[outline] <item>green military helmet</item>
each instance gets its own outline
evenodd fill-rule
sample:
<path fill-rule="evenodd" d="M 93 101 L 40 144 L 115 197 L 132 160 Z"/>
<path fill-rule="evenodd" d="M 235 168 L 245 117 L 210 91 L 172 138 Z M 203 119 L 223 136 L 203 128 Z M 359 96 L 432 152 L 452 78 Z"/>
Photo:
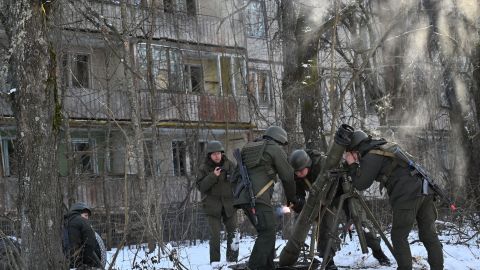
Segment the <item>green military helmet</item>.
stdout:
<path fill-rule="evenodd" d="M 360 143 L 368 139 L 369 137 L 364 131 L 360 130 L 355 130 L 353 133 L 351 140 L 351 142 L 348 148 L 351 150 L 353 150 L 360 145 Z"/>
<path fill-rule="evenodd" d="M 224 152 L 224 148 L 221 142 L 219 141 L 213 140 L 208 142 L 206 150 L 207 154 L 210 154 L 216 152 Z"/>
<path fill-rule="evenodd" d="M 294 171 L 299 171 L 307 167 L 311 167 L 312 161 L 308 154 L 304 150 L 300 149 L 299 149 L 292 152 L 288 160 L 292 167 L 293 167 Z"/>
<path fill-rule="evenodd" d="M 90 216 L 91 214 L 91 210 L 90 208 L 86 203 L 82 202 L 77 202 L 70 207 L 70 211 L 83 212 L 87 211 L 89 214 Z"/>
<path fill-rule="evenodd" d="M 286 131 L 282 128 L 278 126 L 270 126 L 265 132 L 264 137 L 269 137 L 281 144 L 284 145 L 288 143 L 288 140 Z"/>

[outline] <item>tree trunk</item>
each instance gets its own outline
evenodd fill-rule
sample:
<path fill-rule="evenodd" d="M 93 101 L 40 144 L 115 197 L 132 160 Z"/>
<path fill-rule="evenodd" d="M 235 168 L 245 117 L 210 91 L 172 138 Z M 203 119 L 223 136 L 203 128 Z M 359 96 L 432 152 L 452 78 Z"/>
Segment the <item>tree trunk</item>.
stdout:
<path fill-rule="evenodd" d="M 151 136 L 152 148 L 144 150 L 150 152 L 146 161 L 150 163 L 151 176 L 147 181 L 147 190 L 148 194 L 146 199 L 149 205 L 146 211 L 148 210 L 146 223 L 149 229 L 148 244 L 149 251 L 153 251 L 156 246 L 156 242 L 163 246 L 163 238 L 162 217 L 163 211 L 161 204 L 162 200 L 161 195 L 161 178 L 159 174 L 160 163 L 161 143 L 161 139 L 158 127 L 159 121 L 156 108 L 161 107 L 158 103 L 159 98 L 159 92 L 155 80 L 154 67 L 152 42 L 156 26 L 157 8 L 152 4 L 148 10 L 148 20 L 151 21 L 147 32 L 146 49 L 147 71 L 146 77 L 148 89 L 150 93 L 150 99 L 149 108 L 151 120 L 151 128 L 152 132 Z"/>
<path fill-rule="evenodd" d="M 473 98 L 473 102 L 476 110 L 476 132 L 471 138 L 471 152 L 470 150 L 471 156 L 469 162 L 469 174 L 470 184 L 472 188 L 471 197 L 474 201 L 477 210 L 480 210 L 480 129 L 479 131 L 480 123 L 480 39 L 477 44 L 472 58 L 473 62 L 473 71 L 474 85 L 472 88 L 471 93 Z"/>
<path fill-rule="evenodd" d="M 302 112 L 301 123 L 306 147 L 310 149 L 318 149 L 327 152 L 327 146 L 324 132 L 322 102 L 323 98 L 321 94 L 321 79 L 319 75 L 318 64 L 318 53 L 319 39 L 315 37 L 312 38 L 311 34 L 304 29 L 313 28 L 315 23 L 308 19 L 314 17 L 307 11 L 303 11 L 296 24 L 296 38 L 298 46 L 297 49 L 297 56 L 298 62 L 302 64 L 297 66 L 297 71 L 299 83 L 304 81 L 304 86 L 299 89 L 302 93 L 297 93 L 297 95 L 302 96 Z"/>
<path fill-rule="evenodd" d="M 290 141 L 295 141 L 296 114 L 298 109 L 298 97 L 295 93 L 295 89 L 297 88 L 299 80 L 298 69 L 297 48 L 298 48 L 295 35 L 296 21 L 294 9 L 294 5 L 292 0 L 285 0 L 280 3 L 281 21 L 281 27 L 283 62 L 284 71 L 283 72 L 282 86 L 283 104 L 284 117 L 283 118 L 283 126 L 287 133 Z"/>
<path fill-rule="evenodd" d="M 459 76 L 455 66 L 454 59 L 446 55 L 442 48 L 447 44 L 442 44 L 437 34 L 439 31 L 438 18 L 440 11 L 440 7 L 437 2 L 429 0 L 425 0 L 423 4 L 430 22 L 429 37 L 427 44 L 430 58 L 434 59 L 438 55 L 439 61 L 442 68 L 442 76 L 450 109 L 451 136 L 451 140 L 456 148 L 454 152 L 455 163 L 454 172 L 450 185 L 453 194 L 461 194 L 469 183 L 471 178 L 469 166 L 472 160 L 472 153 L 479 150 L 477 146 L 471 144 L 468 132 L 466 128 L 467 124 L 460 102 L 460 98 L 457 94 L 456 86 L 454 81 L 455 77 Z M 465 199 L 458 195 L 458 199 Z"/>
<path fill-rule="evenodd" d="M 62 269 L 64 265 L 64 260 L 61 249 L 61 239 L 60 226 L 62 218 L 62 210 L 61 191 L 57 171 L 57 136 L 61 122 L 60 107 L 58 100 L 56 71 L 56 55 L 48 39 L 49 30 L 47 25 L 48 7 L 41 7 L 42 1 L 13 0 L 1 9 L 3 23 L 7 33 L 11 55 L 9 61 L 10 75 L 15 81 L 11 84 L 17 90 L 13 95 L 13 110 L 17 128 L 17 141 L 16 152 L 19 163 L 18 181 L 19 185 L 18 210 L 21 223 L 21 237 L 22 269 Z"/>
<path fill-rule="evenodd" d="M 123 52 L 122 50 L 124 74 L 126 85 L 126 91 L 130 107 L 131 129 L 132 136 L 128 136 L 130 140 L 126 142 L 133 145 L 134 153 L 134 158 L 137 171 L 137 176 L 139 183 L 140 195 L 144 193 L 146 189 L 145 173 L 144 166 L 143 133 L 141 124 L 140 99 L 138 89 L 135 82 L 134 65 L 134 55 L 129 37 L 129 33 L 127 9 L 127 5 L 125 0 L 123 0 L 121 6 L 122 28 L 123 34 L 122 38 L 123 46 Z"/>

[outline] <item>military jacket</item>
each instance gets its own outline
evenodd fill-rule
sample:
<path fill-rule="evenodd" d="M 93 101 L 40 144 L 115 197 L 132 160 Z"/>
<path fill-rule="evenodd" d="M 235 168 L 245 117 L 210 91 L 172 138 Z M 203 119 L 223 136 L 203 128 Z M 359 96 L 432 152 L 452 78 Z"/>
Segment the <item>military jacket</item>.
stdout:
<path fill-rule="evenodd" d="M 209 158 L 207 158 L 206 162 L 200 166 L 196 182 L 197 187 L 200 191 L 202 195 L 202 205 L 207 215 L 221 217 L 222 209 L 223 208 L 228 218 L 236 212 L 233 206 L 233 192 L 234 184 L 230 182 L 230 176 L 232 175 L 234 168 L 234 164 L 224 156 L 223 156 L 220 164 L 216 164 Z M 215 167 L 222 167 L 223 169 L 220 175 L 216 176 L 213 171 L 214 171 Z"/>
<path fill-rule="evenodd" d="M 277 175 L 282 182 L 283 188 L 288 202 L 296 203 L 294 175 L 294 170 L 288 162 L 286 153 L 280 145 L 274 141 L 268 140 L 259 140 L 261 141 L 247 143 L 242 149 L 242 158 L 247 168 L 250 179 L 252 183 L 253 191 L 255 195 L 271 181 L 271 180 L 276 181 Z M 256 198 L 256 203 L 259 203 L 271 206 L 271 199 L 273 192 L 273 184 L 262 194 Z M 237 206 L 248 204 L 251 202 L 248 194 L 248 191 L 245 187 L 241 192 L 238 198 L 234 199 L 234 204 Z"/>
<path fill-rule="evenodd" d="M 393 158 L 385 156 L 369 153 L 369 150 L 380 148 L 376 146 L 372 147 L 364 146 L 368 149 L 360 149 L 360 156 L 359 164 L 354 163 L 349 166 L 350 174 L 351 175 L 354 187 L 360 190 L 364 190 L 371 186 L 373 181 L 384 182 L 383 184 L 386 188 L 392 208 L 401 209 L 406 209 L 414 207 L 415 200 L 414 199 L 421 195 L 421 187 L 422 183 L 418 177 L 414 175 L 412 176 L 408 167 L 398 165 L 391 169 Z M 387 180 L 382 180 L 383 176 L 390 174 Z M 371 145 L 376 143 L 374 140 Z"/>

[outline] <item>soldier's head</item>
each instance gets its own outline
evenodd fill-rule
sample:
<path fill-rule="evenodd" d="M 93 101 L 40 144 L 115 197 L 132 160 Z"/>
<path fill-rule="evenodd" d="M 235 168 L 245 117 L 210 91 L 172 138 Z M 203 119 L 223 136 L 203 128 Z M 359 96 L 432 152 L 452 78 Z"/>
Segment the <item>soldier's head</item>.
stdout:
<path fill-rule="evenodd" d="M 269 139 L 273 140 L 281 145 L 287 145 L 288 143 L 288 139 L 286 131 L 282 128 L 278 126 L 269 126 L 271 127 L 267 128 L 263 136 L 264 139 Z"/>
<path fill-rule="evenodd" d="M 224 152 L 224 148 L 221 142 L 214 140 L 209 142 L 208 142 L 206 150 L 208 156 L 212 161 L 216 163 L 220 163 Z"/>
<path fill-rule="evenodd" d="M 312 162 L 312 161 L 308 154 L 304 150 L 300 149 L 293 151 L 289 157 L 289 162 L 292 167 L 293 167 L 295 174 L 298 178 L 305 178 L 308 173 L 309 173 Z"/>
<path fill-rule="evenodd" d="M 82 217 L 86 218 L 88 219 L 91 214 L 91 210 L 89 206 L 86 203 L 82 202 L 77 202 L 70 207 L 70 212 L 74 212 L 73 211 L 80 213 Z"/>
<path fill-rule="evenodd" d="M 364 131 L 360 130 L 355 130 L 351 138 L 351 142 L 349 146 L 347 147 L 347 151 L 358 151 L 358 149 L 361 143 L 370 139 L 370 138 Z"/>

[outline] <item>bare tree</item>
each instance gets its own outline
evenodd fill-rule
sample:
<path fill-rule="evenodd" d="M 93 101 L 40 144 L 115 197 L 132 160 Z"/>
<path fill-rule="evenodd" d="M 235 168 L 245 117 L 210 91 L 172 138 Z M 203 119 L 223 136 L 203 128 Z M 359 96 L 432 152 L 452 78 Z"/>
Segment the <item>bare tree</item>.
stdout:
<path fill-rule="evenodd" d="M 18 181 L 19 187 L 18 212 L 21 223 L 21 250 L 22 256 L 21 269 L 62 269 L 64 260 L 61 249 L 60 238 L 60 226 L 62 218 L 61 205 L 61 188 L 57 175 L 57 140 L 61 122 L 59 95 L 57 85 L 57 77 L 56 54 L 55 49 L 50 39 L 52 33 L 50 24 L 53 20 L 53 4 L 48 4 L 43 1 L 2 1 L 0 14 L 2 23 L 7 33 L 10 54 L 8 68 L 10 77 L 11 93 L 10 97 L 17 127 L 17 151 L 19 164 Z"/>

